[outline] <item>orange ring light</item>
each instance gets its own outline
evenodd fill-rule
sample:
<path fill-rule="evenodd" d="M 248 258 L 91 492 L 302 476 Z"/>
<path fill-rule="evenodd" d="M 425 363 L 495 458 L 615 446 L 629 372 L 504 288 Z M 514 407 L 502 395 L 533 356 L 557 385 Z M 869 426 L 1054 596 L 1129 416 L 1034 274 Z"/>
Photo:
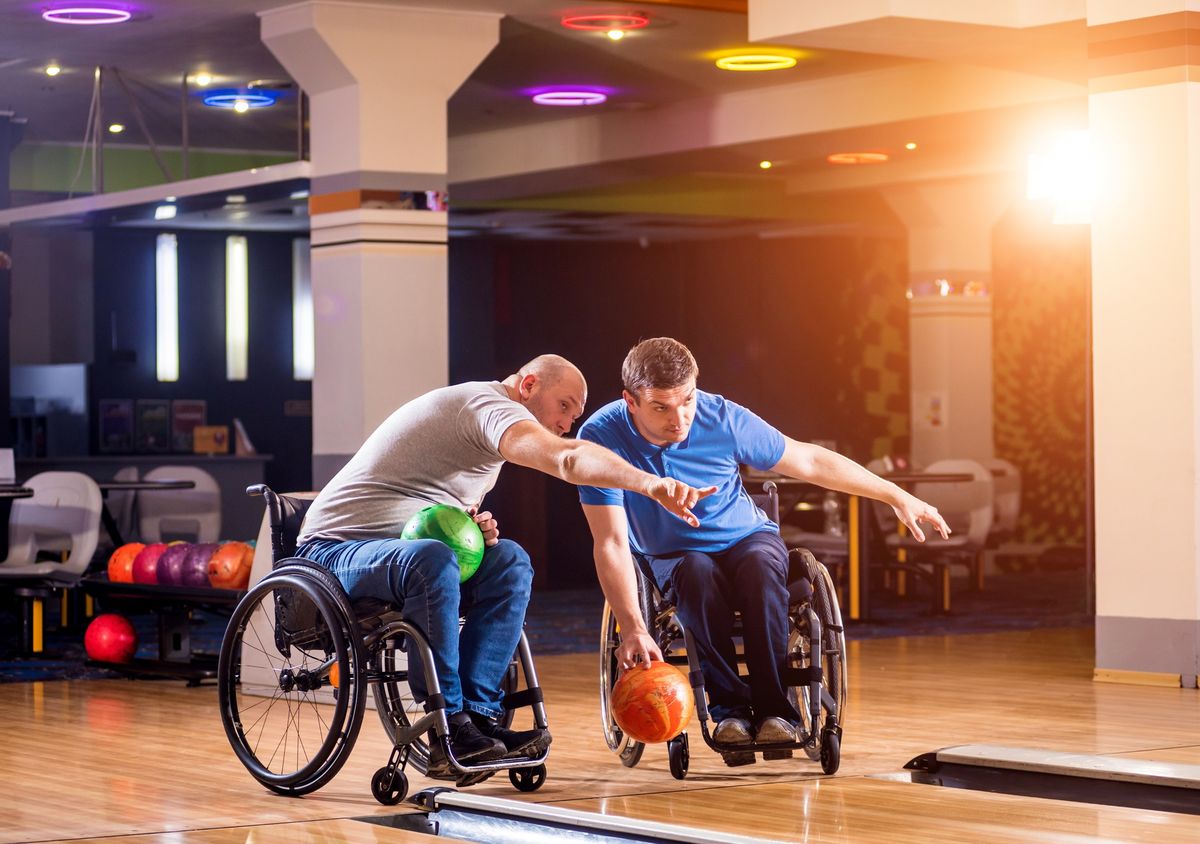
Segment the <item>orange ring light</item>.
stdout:
<path fill-rule="evenodd" d="M 844 152 L 831 154 L 826 159 L 829 164 L 848 165 L 871 164 L 886 163 L 889 159 L 889 154 L 881 152 Z"/>
<path fill-rule="evenodd" d="M 593 14 L 564 16 L 561 20 L 562 26 L 569 29 L 583 31 L 627 31 L 645 28 L 651 21 L 646 15 L 632 14 Z"/>

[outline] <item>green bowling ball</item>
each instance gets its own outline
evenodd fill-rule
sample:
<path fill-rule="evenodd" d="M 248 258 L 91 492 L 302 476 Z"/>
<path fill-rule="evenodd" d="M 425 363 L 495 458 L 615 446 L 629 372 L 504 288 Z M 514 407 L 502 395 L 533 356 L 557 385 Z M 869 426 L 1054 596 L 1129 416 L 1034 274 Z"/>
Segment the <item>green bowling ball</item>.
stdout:
<path fill-rule="evenodd" d="M 452 506 L 437 504 L 425 508 L 413 515 L 405 525 L 401 537 L 406 540 L 431 539 L 443 542 L 455 552 L 460 569 L 460 583 L 465 582 L 477 571 L 481 563 L 485 548 L 484 538 L 481 531 L 470 515 L 463 510 Z"/>

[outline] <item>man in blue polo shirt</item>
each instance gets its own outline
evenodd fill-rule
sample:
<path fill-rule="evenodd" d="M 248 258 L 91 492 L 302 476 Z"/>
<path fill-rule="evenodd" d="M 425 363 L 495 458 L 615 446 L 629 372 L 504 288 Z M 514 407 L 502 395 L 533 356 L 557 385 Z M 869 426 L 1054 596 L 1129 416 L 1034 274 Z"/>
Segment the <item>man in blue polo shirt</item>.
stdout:
<path fill-rule="evenodd" d="M 688 348 L 672 338 L 654 338 L 635 345 L 622 365 L 623 398 L 601 407 L 580 429 L 578 437 L 607 447 L 641 470 L 664 477 L 670 476 L 710 494 L 695 505 L 698 527 L 679 521 L 647 502 L 616 489 L 580 486 L 580 498 L 594 539 L 594 557 L 602 589 L 616 616 L 622 639 L 616 655 L 623 669 L 663 657 L 639 612 L 631 550 L 647 559 L 659 587 L 674 600 L 681 620 L 695 639 L 718 742 L 729 745 L 795 741 L 798 717 L 782 680 L 788 637 L 787 551 L 776 525 L 754 504 L 740 482 L 740 464 L 887 502 L 916 539 L 925 539 L 918 522 L 928 522 L 945 538 L 950 531 L 936 509 L 850 460 L 824 448 L 788 438 L 746 408 L 696 388 L 698 367 Z M 732 635 L 733 611 L 741 611 L 749 683 L 739 677 Z"/>

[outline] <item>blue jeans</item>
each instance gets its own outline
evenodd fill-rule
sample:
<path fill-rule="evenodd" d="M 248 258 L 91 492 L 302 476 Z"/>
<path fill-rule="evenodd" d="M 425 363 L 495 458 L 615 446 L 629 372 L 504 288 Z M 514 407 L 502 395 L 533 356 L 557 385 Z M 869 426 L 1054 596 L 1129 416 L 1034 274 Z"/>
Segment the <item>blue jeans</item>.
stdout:
<path fill-rule="evenodd" d="M 646 558 L 663 595 L 675 603 L 681 623 L 694 637 L 713 719 L 718 722 L 726 717 L 763 718 L 776 715 L 796 724 L 801 718 L 789 700 L 780 674 L 785 665 L 789 632 L 788 609 L 788 558 L 785 544 L 777 533 L 760 530 L 718 553 L 689 552 Z M 740 611 L 748 678 L 739 677 L 733 634 L 734 610 Z"/>
<path fill-rule="evenodd" d="M 533 575 L 529 556 L 517 543 L 504 539 L 487 548 L 478 571 L 467 582 L 459 584 L 459 569 L 454 552 L 443 543 L 433 540 L 386 539 L 353 541 L 312 540 L 299 549 L 297 555 L 328 567 L 340 580 L 352 600 L 371 597 L 394 603 L 407 620 L 425 634 L 434 657 L 434 666 L 447 706 L 447 715 L 467 709 L 494 718 L 503 714 L 501 683 L 521 636 Z M 428 697 L 420 659 L 414 648 L 409 650 L 409 682 L 416 700 L 423 701 Z"/>

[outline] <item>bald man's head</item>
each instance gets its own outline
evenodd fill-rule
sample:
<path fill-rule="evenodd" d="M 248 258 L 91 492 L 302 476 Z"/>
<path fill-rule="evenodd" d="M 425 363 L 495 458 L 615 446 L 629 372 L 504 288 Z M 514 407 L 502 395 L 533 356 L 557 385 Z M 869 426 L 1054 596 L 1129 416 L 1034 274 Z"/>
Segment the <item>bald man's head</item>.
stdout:
<path fill-rule="evenodd" d="M 556 354 L 545 354 L 530 360 L 504 382 L 515 399 L 528 408 L 541 425 L 557 435 L 565 435 L 583 412 L 587 396 L 586 382 L 580 370 L 568 360 Z"/>

